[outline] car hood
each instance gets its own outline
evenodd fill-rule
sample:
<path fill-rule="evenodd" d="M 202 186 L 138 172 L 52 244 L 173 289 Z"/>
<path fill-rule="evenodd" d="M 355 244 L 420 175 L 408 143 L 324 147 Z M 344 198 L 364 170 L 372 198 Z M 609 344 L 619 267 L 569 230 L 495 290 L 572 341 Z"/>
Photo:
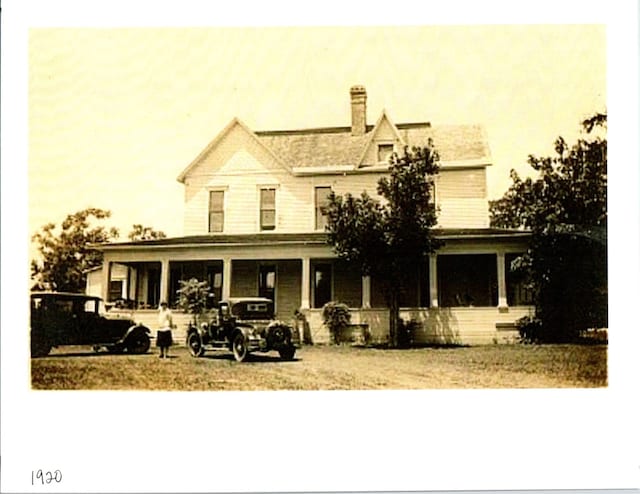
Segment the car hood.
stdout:
<path fill-rule="evenodd" d="M 113 321 L 120 321 L 127 322 L 131 324 L 135 324 L 133 319 L 132 319 L 130 315 L 126 314 L 110 313 L 109 314 L 108 312 L 101 315 L 106 319 Z"/>
<path fill-rule="evenodd" d="M 236 324 L 239 326 L 250 327 L 254 328 L 256 331 L 260 332 L 264 331 L 267 327 L 273 320 L 268 319 L 266 320 L 237 320 Z"/>

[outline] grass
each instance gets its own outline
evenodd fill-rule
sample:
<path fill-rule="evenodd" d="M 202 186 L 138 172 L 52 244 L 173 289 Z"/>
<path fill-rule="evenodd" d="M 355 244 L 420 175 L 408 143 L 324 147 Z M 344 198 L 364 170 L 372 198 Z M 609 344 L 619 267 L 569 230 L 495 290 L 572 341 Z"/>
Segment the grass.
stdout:
<path fill-rule="evenodd" d="M 90 348 L 74 347 L 54 349 L 48 357 L 31 360 L 31 381 L 33 389 L 166 390 L 324 390 L 474 388 L 531 388 L 598 387 L 607 385 L 607 345 L 496 345 L 488 346 L 449 348 L 426 348 L 403 350 L 390 350 L 344 346 L 310 346 L 300 349 L 292 362 L 281 361 L 276 352 L 252 355 L 248 362 L 236 363 L 229 352 L 212 351 L 199 358 L 191 358 L 184 347 L 174 347 L 170 359 L 159 359 L 155 349 L 146 355 L 128 355 L 94 354 Z"/>
<path fill-rule="evenodd" d="M 335 346 L 306 346 L 299 350 L 293 362 L 281 361 L 276 352 L 252 355 L 248 362 L 238 363 L 226 351 L 210 351 L 200 358 L 191 358 L 184 347 L 173 347 L 170 359 L 159 359 L 156 348 L 146 355 L 128 355 L 94 354 L 89 347 L 65 347 L 54 349 L 48 357 L 31 360 L 32 389 L 127 390 L 327 390 L 402 389 L 525 388 L 601 387 L 607 385 L 607 345 L 496 345 L 472 347 L 428 348 L 397 350 Z"/>

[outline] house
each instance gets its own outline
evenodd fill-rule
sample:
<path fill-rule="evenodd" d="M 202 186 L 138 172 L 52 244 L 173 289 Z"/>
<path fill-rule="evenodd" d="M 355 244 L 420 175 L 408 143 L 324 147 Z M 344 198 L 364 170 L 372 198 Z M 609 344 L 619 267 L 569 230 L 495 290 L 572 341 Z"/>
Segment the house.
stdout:
<path fill-rule="evenodd" d="M 134 301 L 140 317 L 164 299 L 175 305 L 180 280 L 194 278 L 209 281 L 211 301 L 232 296 L 260 295 L 274 300 L 279 319 L 293 320 L 296 310 L 305 316 L 313 342 L 328 341 L 329 335 L 321 320 L 321 306 L 331 300 L 342 301 L 350 306 L 354 323 L 367 323 L 374 338 L 382 341 L 388 337 L 388 311 L 379 280 L 361 274 L 338 260 L 326 240 L 323 206 L 330 191 L 358 194 L 365 190 L 375 197 L 377 180 L 388 172 L 388 158 L 393 151 L 402 152 L 405 146 L 424 146 L 431 138 L 441 158 L 441 170 L 435 182 L 435 199 L 440 210 L 436 234 L 446 243 L 412 274 L 414 282 L 401 293 L 401 317 L 415 322 L 415 342 L 464 343 L 489 343 L 507 340 L 515 335 L 514 321 L 533 310 L 521 282 L 508 270 L 511 260 L 526 249 L 528 233 L 489 228 L 486 170 L 492 164 L 486 134 L 479 125 L 432 125 L 427 122 L 395 124 L 384 109 L 372 126 L 367 122 L 366 89 L 360 85 L 350 89 L 351 126 L 342 127 L 255 131 L 235 117 L 176 178 L 184 187 L 184 237 L 103 245 L 104 263 L 101 275 L 102 295 L 106 298 L 117 266 L 126 266 L 126 298 Z"/>

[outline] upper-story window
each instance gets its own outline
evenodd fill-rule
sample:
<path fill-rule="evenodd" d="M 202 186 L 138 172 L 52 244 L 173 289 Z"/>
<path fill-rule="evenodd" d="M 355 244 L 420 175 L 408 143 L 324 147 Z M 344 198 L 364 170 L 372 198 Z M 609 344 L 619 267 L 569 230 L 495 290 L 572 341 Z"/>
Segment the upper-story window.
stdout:
<path fill-rule="evenodd" d="M 389 143 L 385 143 L 383 144 L 378 144 L 378 154 L 377 158 L 379 163 L 383 162 L 388 164 L 390 159 L 394 151 L 394 145 Z"/>
<path fill-rule="evenodd" d="M 224 227 L 224 191 L 218 190 L 209 192 L 209 214 L 208 231 L 211 233 L 215 233 L 222 232 Z"/>
<path fill-rule="evenodd" d="M 274 230 L 276 225 L 276 188 L 262 188 L 260 191 L 260 230 Z"/>
<path fill-rule="evenodd" d="M 331 187 L 327 186 L 319 186 L 315 188 L 315 230 L 323 230 L 327 224 L 327 216 L 325 212 L 325 209 L 329 202 L 328 199 L 329 195 L 331 192 Z"/>

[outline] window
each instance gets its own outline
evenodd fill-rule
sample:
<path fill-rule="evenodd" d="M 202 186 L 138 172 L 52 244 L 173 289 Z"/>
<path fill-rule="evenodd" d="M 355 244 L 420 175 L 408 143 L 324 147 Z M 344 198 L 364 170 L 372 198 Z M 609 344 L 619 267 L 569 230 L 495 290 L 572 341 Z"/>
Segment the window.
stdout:
<path fill-rule="evenodd" d="M 260 267 L 259 272 L 259 276 L 258 285 L 259 291 L 258 295 L 269 299 L 275 302 L 276 274 L 276 270 L 275 266 L 271 265 L 264 265 Z"/>
<path fill-rule="evenodd" d="M 264 188 L 260 190 L 260 230 L 274 230 L 276 225 L 275 221 L 276 219 L 275 188 Z"/>
<path fill-rule="evenodd" d="M 220 262 L 219 264 L 207 266 L 206 270 L 207 274 L 206 277 L 209 287 L 209 292 L 207 298 L 207 308 L 215 307 L 216 302 L 222 300 L 222 267 Z"/>
<path fill-rule="evenodd" d="M 123 280 L 111 280 L 109 283 L 108 301 L 114 301 L 118 299 L 122 298 L 123 284 Z"/>
<path fill-rule="evenodd" d="M 437 260 L 438 292 L 440 307 L 484 307 L 497 306 L 498 299 L 497 278 L 497 258 L 495 254 L 467 254 L 463 255 L 438 255 Z"/>
<path fill-rule="evenodd" d="M 321 186 L 319 187 L 315 187 L 315 230 L 323 230 L 327 224 L 327 217 L 324 210 L 328 204 L 328 198 L 331 191 L 331 187 Z"/>
<path fill-rule="evenodd" d="M 389 163 L 390 158 L 394 151 L 394 144 L 378 144 L 378 162 Z"/>
<path fill-rule="evenodd" d="M 507 303 L 509 306 L 528 305 L 533 305 L 533 294 L 531 290 L 527 288 L 525 276 L 522 272 L 512 269 L 513 261 L 522 254 L 505 254 L 505 264 L 507 296 Z"/>
<path fill-rule="evenodd" d="M 209 220 L 208 231 L 211 233 L 222 232 L 224 225 L 224 191 L 209 191 Z"/>
<path fill-rule="evenodd" d="M 332 300 L 332 268 L 331 264 L 317 264 L 314 268 L 314 277 L 313 281 L 314 285 L 313 302 L 314 308 L 321 308 L 328 302 Z"/>

